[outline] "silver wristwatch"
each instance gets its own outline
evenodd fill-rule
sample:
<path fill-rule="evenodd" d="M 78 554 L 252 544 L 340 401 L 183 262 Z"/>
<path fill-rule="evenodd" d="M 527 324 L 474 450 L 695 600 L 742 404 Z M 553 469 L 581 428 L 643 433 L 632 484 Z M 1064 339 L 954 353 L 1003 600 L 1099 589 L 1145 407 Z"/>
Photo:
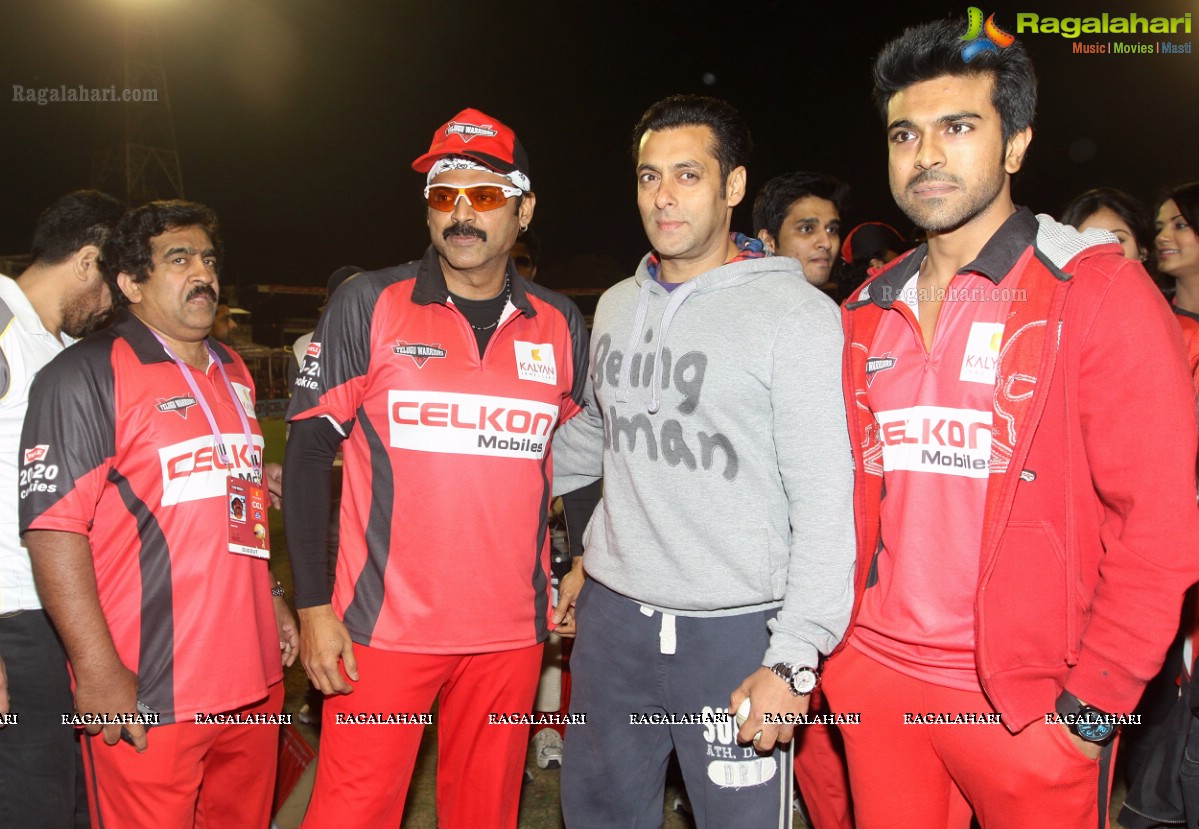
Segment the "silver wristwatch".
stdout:
<path fill-rule="evenodd" d="M 779 662 L 769 668 L 772 672 L 787 683 L 793 695 L 798 696 L 807 696 L 816 688 L 819 682 L 819 673 L 817 669 L 809 666 L 800 666 Z"/>

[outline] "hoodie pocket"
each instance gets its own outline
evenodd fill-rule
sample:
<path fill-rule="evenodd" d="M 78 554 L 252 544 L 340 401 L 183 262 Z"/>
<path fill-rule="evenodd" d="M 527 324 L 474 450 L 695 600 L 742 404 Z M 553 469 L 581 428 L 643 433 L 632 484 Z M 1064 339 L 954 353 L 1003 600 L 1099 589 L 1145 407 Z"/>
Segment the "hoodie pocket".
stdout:
<path fill-rule="evenodd" d="M 1067 579 L 1064 548 L 1050 522 L 1011 522 L 1005 530 L 991 574 L 980 592 L 980 610 L 979 631 L 989 657 L 991 671 L 997 672 L 1018 667 L 1045 666 L 1060 667 L 1065 663 L 1067 652 L 1067 617 L 1074 596 Z"/>

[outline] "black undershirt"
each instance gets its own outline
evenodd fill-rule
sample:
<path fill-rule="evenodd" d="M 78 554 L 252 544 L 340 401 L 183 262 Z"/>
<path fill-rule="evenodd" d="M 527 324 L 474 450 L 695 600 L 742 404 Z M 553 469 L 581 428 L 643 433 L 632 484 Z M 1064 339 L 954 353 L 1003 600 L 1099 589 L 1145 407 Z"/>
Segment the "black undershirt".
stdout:
<path fill-rule="evenodd" d="M 504 290 L 496 296 L 485 300 L 472 300 L 449 293 L 454 305 L 458 307 L 471 325 L 477 341 L 480 356 L 481 358 L 491 337 L 498 326 L 498 321 L 507 303 L 509 291 Z"/>

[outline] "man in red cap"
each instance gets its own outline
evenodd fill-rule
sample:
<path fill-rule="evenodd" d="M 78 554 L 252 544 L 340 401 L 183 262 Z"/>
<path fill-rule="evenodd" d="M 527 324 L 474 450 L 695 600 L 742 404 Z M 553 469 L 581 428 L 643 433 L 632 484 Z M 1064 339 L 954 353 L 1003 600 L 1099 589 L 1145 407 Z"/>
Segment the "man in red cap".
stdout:
<path fill-rule="evenodd" d="M 883 222 L 865 222 L 854 227 L 845 237 L 841 250 L 841 257 L 845 264 L 841 271 L 835 298 L 842 302 L 857 290 L 868 277 L 912 247 L 896 229 Z"/>
<path fill-rule="evenodd" d="M 514 242 L 532 219 L 534 204 L 526 153 L 511 129 L 477 110 L 467 108 L 437 130 L 428 151 L 412 164 L 428 177 L 424 193 L 432 245 L 418 262 L 358 275 L 334 293 L 306 350 L 289 411 L 285 516 L 302 630 L 302 661 L 312 682 L 326 695 L 317 779 L 303 827 L 398 826 L 428 711 L 438 698 L 438 822 L 442 829 L 515 827 L 529 720 L 542 657 L 551 622 L 548 510 L 551 480 L 549 443 L 557 426 L 579 413 L 587 362 L 587 334 L 581 315 L 569 300 L 519 276 L 509 256 Z M 338 447 L 345 449 L 336 584 L 331 593 L 325 569 L 329 470 Z M 559 630 L 573 628 L 572 614 Z"/>
<path fill-rule="evenodd" d="M 852 229 L 846 236 L 841 251 L 842 257 L 847 264 L 854 265 L 862 264 L 871 269 L 878 269 L 897 258 L 911 246 L 896 229 L 883 222 L 865 222 Z"/>

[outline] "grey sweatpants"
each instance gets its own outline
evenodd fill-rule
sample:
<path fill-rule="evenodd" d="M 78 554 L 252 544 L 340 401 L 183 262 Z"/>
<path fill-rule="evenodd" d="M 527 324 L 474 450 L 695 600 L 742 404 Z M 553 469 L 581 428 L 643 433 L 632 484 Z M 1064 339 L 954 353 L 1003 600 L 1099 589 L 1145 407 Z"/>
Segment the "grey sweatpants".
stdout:
<path fill-rule="evenodd" d="M 736 724 L 725 718 L 732 690 L 759 667 L 769 639 L 767 624 L 775 610 L 721 617 L 664 616 L 589 580 L 577 601 L 578 635 L 571 658 L 572 681 L 571 714 L 586 714 L 586 723 L 568 726 L 564 748 L 561 792 L 566 829 L 655 829 L 662 825 L 665 772 L 672 748 L 676 751 L 698 829 L 768 829 L 791 826 L 793 777 L 790 751 L 763 755 L 735 741 Z M 709 722 L 678 724 L 643 722 L 668 714 L 697 716 Z"/>

